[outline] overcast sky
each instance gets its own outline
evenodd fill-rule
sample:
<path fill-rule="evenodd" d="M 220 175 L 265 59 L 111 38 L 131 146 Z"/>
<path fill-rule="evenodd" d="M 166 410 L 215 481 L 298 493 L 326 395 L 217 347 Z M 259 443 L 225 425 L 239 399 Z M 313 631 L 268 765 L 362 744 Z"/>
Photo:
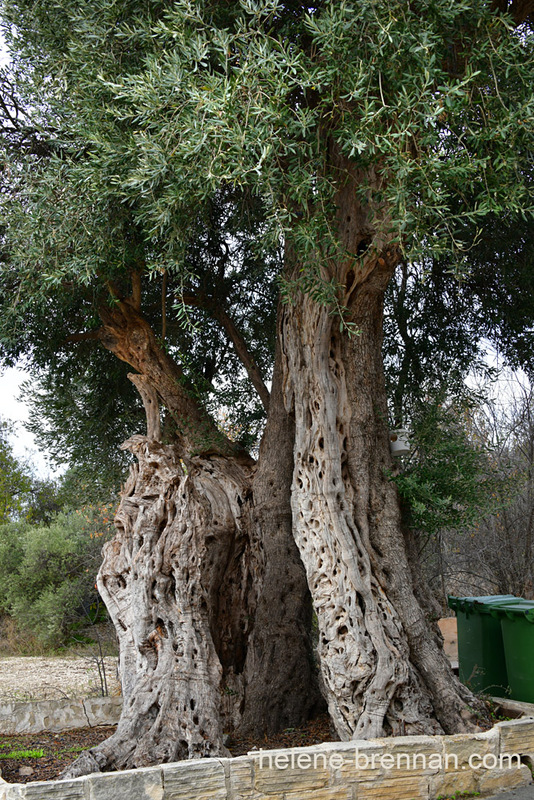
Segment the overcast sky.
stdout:
<path fill-rule="evenodd" d="M 53 467 L 48 461 L 45 454 L 38 451 L 32 434 L 24 428 L 23 423 L 29 419 L 29 410 L 26 404 L 18 400 L 20 386 L 30 375 L 16 368 L 9 368 L 1 371 L 0 376 L 0 417 L 5 420 L 11 420 L 15 425 L 15 435 L 10 438 L 14 454 L 17 458 L 30 464 L 36 474 L 44 478 L 56 474 Z"/>

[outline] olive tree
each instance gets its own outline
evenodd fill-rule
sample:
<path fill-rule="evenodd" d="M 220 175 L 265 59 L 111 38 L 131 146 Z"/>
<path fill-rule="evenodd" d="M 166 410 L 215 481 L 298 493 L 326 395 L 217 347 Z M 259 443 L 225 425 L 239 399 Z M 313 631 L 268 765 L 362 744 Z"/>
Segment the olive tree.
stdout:
<path fill-rule="evenodd" d="M 80 759 L 74 771 L 141 765 L 188 756 L 224 753 L 224 728 L 263 730 L 309 712 L 318 700 L 308 637 L 309 595 L 317 617 L 321 684 L 331 717 L 340 738 L 469 730 L 476 725 L 477 702 L 453 675 L 429 616 L 430 601 L 392 482 L 382 353 L 384 294 L 403 259 L 446 258 L 458 276 L 469 272 L 469 252 L 486 217 L 503 213 L 519 220 L 533 213 L 528 174 L 532 149 L 532 47 L 529 3 L 437 2 L 226 2 L 56 2 L 3 1 L 5 28 L 14 57 L 17 92 L 6 96 L 6 233 L 2 325 L 5 360 L 27 351 L 43 369 L 52 368 L 68 349 L 97 344 L 128 366 L 147 413 L 147 435 L 134 435 L 123 445 L 137 457 L 123 491 L 115 539 L 106 548 L 98 583 L 119 634 L 125 706 L 116 735 Z M 267 416 L 258 456 L 253 459 L 242 439 L 227 436 L 209 413 L 219 376 L 231 384 L 245 375 Z"/>

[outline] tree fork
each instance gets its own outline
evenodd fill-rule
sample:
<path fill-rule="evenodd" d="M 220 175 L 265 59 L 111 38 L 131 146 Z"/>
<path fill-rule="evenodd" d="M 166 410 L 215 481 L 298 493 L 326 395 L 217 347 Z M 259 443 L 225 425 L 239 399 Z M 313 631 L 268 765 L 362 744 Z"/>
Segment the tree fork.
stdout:
<path fill-rule="evenodd" d="M 143 375 L 147 384 L 154 388 L 176 423 L 176 445 L 180 447 L 184 454 L 192 453 L 231 455 L 250 465 L 253 461 L 241 447 L 227 438 L 215 425 L 207 413 L 187 391 L 184 385 L 184 376 L 180 367 L 158 343 L 152 329 L 141 313 L 127 301 L 117 301 L 113 307 L 101 307 L 99 311 L 103 324 L 99 332 L 99 338 L 103 346 Z"/>

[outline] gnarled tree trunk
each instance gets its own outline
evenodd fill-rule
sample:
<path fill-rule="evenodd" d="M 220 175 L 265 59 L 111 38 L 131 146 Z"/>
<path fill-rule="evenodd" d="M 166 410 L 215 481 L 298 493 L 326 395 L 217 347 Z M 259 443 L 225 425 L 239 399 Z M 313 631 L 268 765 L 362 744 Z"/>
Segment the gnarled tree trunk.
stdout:
<path fill-rule="evenodd" d="M 144 399 L 151 437 L 134 437 L 128 444 L 138 457 L 120 503 L 117 538 L 108 545 L 99 583 L 119 633 L 125 705 L 116 735 L 83 757 L 68 776 L 93 769 L 124 768 L 187 757 L 223 753 L 222 731 L 239 729 L 259 733 L 302 721 L 319 703 L 309 640 L 310 606 L 305 577 L 291 534 L 300 552 L 318 621 L 320 669 L 330 713 L 341 738 L 464 730 L 472 725 L 473 696 L 456 680 L 441 648 L 438 631 L 430 626 L 405 545 L 396 490 L 387 473 L 391 466 L 381 351 L 383 294 L 399 258 L 396 248 L 376 234 L 357 198 L 358 174 L 334 154 L 341 255 L 322 264 L 324 277 L 345 288 L 341 301 L 359 332 L 349 338 L 327 308 L 302 293 L 283 309 L 268 419 L 258 464 L 220 433 L 184 390 L 179 370 L 163 351 L 138 309 L 127 301 L 103 313 L 102 343 L 139 372 L 133 378 Z M 159 425 L 154 409 L 158 396 L 176 421 L 176 442 L 170 446 L 158 443 Z"/>
<path fill-rule="evenodd" d="M 388 734 L 453 732 L 472 728 L 475 699 L 456 679 L 443 652 L 438 631 L 432 627 L 418 598 L 422 596 L 413 580 L 405 545 L 396 488 L 387 475 L 392 468 L 387 425 L 387 407 L 381 355 L 383 296 L 399 258 L 396 247 L 375 238 L 366 213 L 358 201 L 358 175 L 338 155 L 339 190 L 337 194 L 339 234 L 344 249 L 338 260 L 322 263 L 323 277 L 344 287 L 347 318 L 359 331 L 351 336 L 339 329 L 339 321 L 308 295 L 298 294 L 284 312 L 283 328 L 285 407 L 295 414 L 295 451 L 292 490 L 293 530 L 306 571 L 319 625 L 319 656 L 329 710 L 339 735 L 344 739 L 373 737 Z"/>
<path fill-rule="evenodd" d="M 250 491 L 251 469 L 219 456 L 182 461 L 173 447 L 135 436 L 129 445 L 139 459 L 125 487 L 116 520 L 117 537 L 105 547 L 105 556 L 97 582 L 119 635 L 121 679 L 125 704 L 117 732 L 98 749 L 97 757 L 104 757 L 106 767 L 130 767 L 223 753 L 224 699 L 242 697 L 238 671 L 246 650 L 248 599 L 243 593 L 247 580 L 251 514 L 245 500 Z"/>
<path fill-rule="evenodd" d="M 293 536 L 290 496 L 293 465 L 294 421 L 285 411 L 282 395 L 280 350 L 278 350 L 274 368 L 269 415 L 253 483 L 253 527 L 256 537 L 257 569 L 253 576 L 257 599 L 254 623 L 245 669 L 245 693 L 243 713 L 239 726 L 242 733 L 257 735 L 299 725 L 325 705 L 318 687 L 316 662 L 311 640 L 312 604 L 305 573 Z"/>
<path fill-rule="evenodd" d="M 208 452 L 189 455 L 183 441 L 199 443 L 194 431 L 181 424 L 176 445 L 158 442 L 157 395 L 164 397 L 172 412 L 172 382 L 167 380 L 161 392 L 151 350 L 157 346 L 152 333 L 136 313 L 126 307 L 125 324 L 114 322 L 113 333 L 104 335 L 109 345 L 139 370 L 148 358 L 152 368 L 132 377 L 144 400 L 150 436 L 133 436 L 125 445 L 138 459 L 124 488 L 116 519 L 117 535 L 105 548 L 98 584 L 118 633 L 124 706 L 116 734 L 79 758 L 62 776 L 71 777 L 92 771 L 138 767 L 154 763 L 225 753 L 222 733 L 236 730 L 259 734 L 302 723 L 321 703 L 310 645 L 311 603 L 303 568 L 291 534 L 290 482 L 294 433 L 276 380 L 258 464 L 219 436 L 209 438 Z M 190 398 L 180 397 L 181 420 Z M 206 419 L 202 417 L 203 435 L 210 433 Z"/>

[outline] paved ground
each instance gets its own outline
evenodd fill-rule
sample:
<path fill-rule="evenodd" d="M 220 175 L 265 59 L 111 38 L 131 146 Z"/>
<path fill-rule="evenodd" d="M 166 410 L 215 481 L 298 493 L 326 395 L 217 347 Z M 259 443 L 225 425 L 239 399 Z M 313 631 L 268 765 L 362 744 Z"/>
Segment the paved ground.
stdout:
<path fill-rule="evenodd" d="M 534 800 L 534 785 L 530 785 L 525 787 L 520 788 L 510 791 L 500 793 L 496 795 L 492 795 L 491 797 L 485 797 L 484 800 Z"/>

